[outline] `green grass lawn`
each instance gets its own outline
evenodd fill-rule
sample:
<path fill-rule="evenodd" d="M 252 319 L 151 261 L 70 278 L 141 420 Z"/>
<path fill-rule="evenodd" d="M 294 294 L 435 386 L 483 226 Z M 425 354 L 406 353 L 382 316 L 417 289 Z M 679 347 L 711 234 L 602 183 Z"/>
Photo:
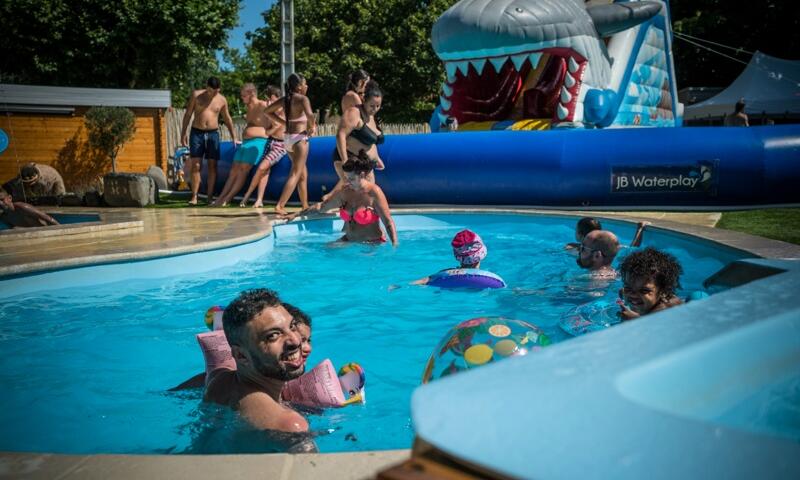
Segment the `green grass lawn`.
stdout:
<path fill-rule="evenodd" d="M 180 192 L 169 194 L 159 193 L 159 204 L 149 205 L 148 208 L 164 209 L 185 208 L 203 208 L 207 207 L 204 197 L 201 197 L 197 206 L 187 205 L 191 194 L 188 192 Z M 226 208 L 234 208 L 239 209 L 239 200 L 235 200 L 229 204 Z M 268 208 L 274 207 L 274 202 L 268 202 L 264 205 Z M 252 206 L 252 199 L 250 202 L 250 206 Z"/>
<path fill-rule="evenodd" d="M 778 208 L 772 209 L 724 212 L 716 227 L 731 230 L 747 233 L 796 244 L 800 244 L 800 208 Z"/>

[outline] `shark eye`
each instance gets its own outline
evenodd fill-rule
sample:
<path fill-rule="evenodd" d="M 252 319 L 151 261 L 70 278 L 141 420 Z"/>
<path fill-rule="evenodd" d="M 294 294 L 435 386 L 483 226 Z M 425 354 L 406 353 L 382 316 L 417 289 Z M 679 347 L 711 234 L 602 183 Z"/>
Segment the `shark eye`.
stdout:
<path fill-rule="evenodd" d="M 516 7 L 515 9 L 517 13 L 523 13 L 523 9 L 519 7 Z"/>

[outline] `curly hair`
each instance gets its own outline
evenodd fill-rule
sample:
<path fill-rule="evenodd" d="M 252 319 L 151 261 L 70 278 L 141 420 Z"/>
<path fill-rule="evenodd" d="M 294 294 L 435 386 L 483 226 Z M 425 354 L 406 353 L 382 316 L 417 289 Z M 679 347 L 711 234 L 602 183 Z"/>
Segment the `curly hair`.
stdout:
<path fill-rule="evenodd" d="M 246 324 L 257 316 L 267 307 L 274 307 L 282 305 L 282 303 L 276 292 L 269 289 L 262 288 L 244 291 L 224 309 L 223 316 L 223 328 L 227 339 L 233 344 L 237 344 L 241 341 L 240 336 L 241 330 Z"/>
<path fill-rule="evenodd" d="M 367 174 L 375 168 L 377 162 L 369 157 L 364 149 L 361 149 L 356 158 L 353 158 L 342 164 L 342 170 L 345 172 L 363 173 Z"/>
<path fill-rule="evenodd" d="M 680 281 L 680 276 L 683 272 L 681 265 L 674 256 L 651 247 L 630 253 L 622 262 L 620 266 L 620 271 L 623 281 L 635 278 L 651 278 L 661 292 L 662 297 L 668 298 L 676 295 L 676 290 L 681 288 Z"/>

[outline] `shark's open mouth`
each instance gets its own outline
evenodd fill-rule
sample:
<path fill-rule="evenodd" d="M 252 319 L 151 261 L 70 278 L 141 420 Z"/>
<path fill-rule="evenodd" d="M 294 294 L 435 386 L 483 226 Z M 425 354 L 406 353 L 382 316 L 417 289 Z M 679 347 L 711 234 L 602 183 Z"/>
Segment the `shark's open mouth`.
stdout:
<path fill-rule="evenodd" d="M 448 80 L 443 88 L 444 94 L 441 103 L 444 115 L 457 119 L 458 123 L 532 119 L 547 119 L 555 123 L 571 121 L 575 113 L 575 107 L 584 71 L 587 64 L 586 59 L 571 49 L 557 47 L 506 56 L 447 62 Z"/>

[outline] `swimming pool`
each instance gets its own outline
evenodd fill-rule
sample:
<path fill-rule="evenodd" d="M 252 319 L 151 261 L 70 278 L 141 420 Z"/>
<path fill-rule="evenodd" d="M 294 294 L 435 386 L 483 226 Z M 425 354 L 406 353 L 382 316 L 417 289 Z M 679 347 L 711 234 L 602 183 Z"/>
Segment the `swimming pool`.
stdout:
<path fill-rule="evenodd" d="M 321 452 L 407 448 L 413 437 L 409 416 L 409 401 L 433 347 L 454 323 L 480 315 L 499 315 L 526 320 L 544 329 L 556 342 L 567 338 L 556 326 L 563 311 L 603 294 L 590 286 L 563 245 L 573 237 L 574 218 L 515 215 L 434 214 L 396 216 L 401 247 L 330 244 L 340 235 L 341 221 L 327 219 L 275 227 L 275 235 L 248 247 L 264 253 L 213 270 L 212 263 L 226 254 L 224 250 L 147 262 L 83 268 L 10 281 L 39 284 L 40 292 L 29 289 L 1 299 L 0 381 L 8 390 L 0 402 L 0 421 L 4 425 L 0 450 L 71 453 L 199 453 L 269 451 L 264 442 L 242 433 L 226 410 L 200 404 L 199 390 L 168 394 L 164 391 L 202 369 L 202 358 L 193 335 L 204 330 L 203 315 L 208 306 L 227 303 L 243 289 L 267 286 L 314 317 L 312 365 L 329 357 L 337 367 L 352 360 L 361 363 L 367 374 L 367 404 L 311 416 L 312 429 L 331 433 L 316 438 Z M 452 235 L 465 226 L 479 232 L 488 246 L 489 255 L 483 266 L 501 275 L 510 287 L 500 291 L 458 292 L 407 286 L 408 282 L 454 264 L 449 244 Z M 679 257 L 687 271 L 683 279 L 684 291 L 698 290 L 706 277 L 743 253 L 668 232 L 648 231 L 643 244 L 665 249 Z M 192 272 L 160 278 L 144 278 L 166 261 Z M 605 224 L 628 242 L 634 231 L 630 224 L 609 221 Z"/>
<path fill-rule="evenodd" d="M 76 214 L 54 213 L 50 215 L 62 225 L 69 224 L 93 222 L 100 222 L 100 214 Z M 12 228 L 3 222 L 0 222 L 0 231 L 5 230 L 9 230 Z"/>

